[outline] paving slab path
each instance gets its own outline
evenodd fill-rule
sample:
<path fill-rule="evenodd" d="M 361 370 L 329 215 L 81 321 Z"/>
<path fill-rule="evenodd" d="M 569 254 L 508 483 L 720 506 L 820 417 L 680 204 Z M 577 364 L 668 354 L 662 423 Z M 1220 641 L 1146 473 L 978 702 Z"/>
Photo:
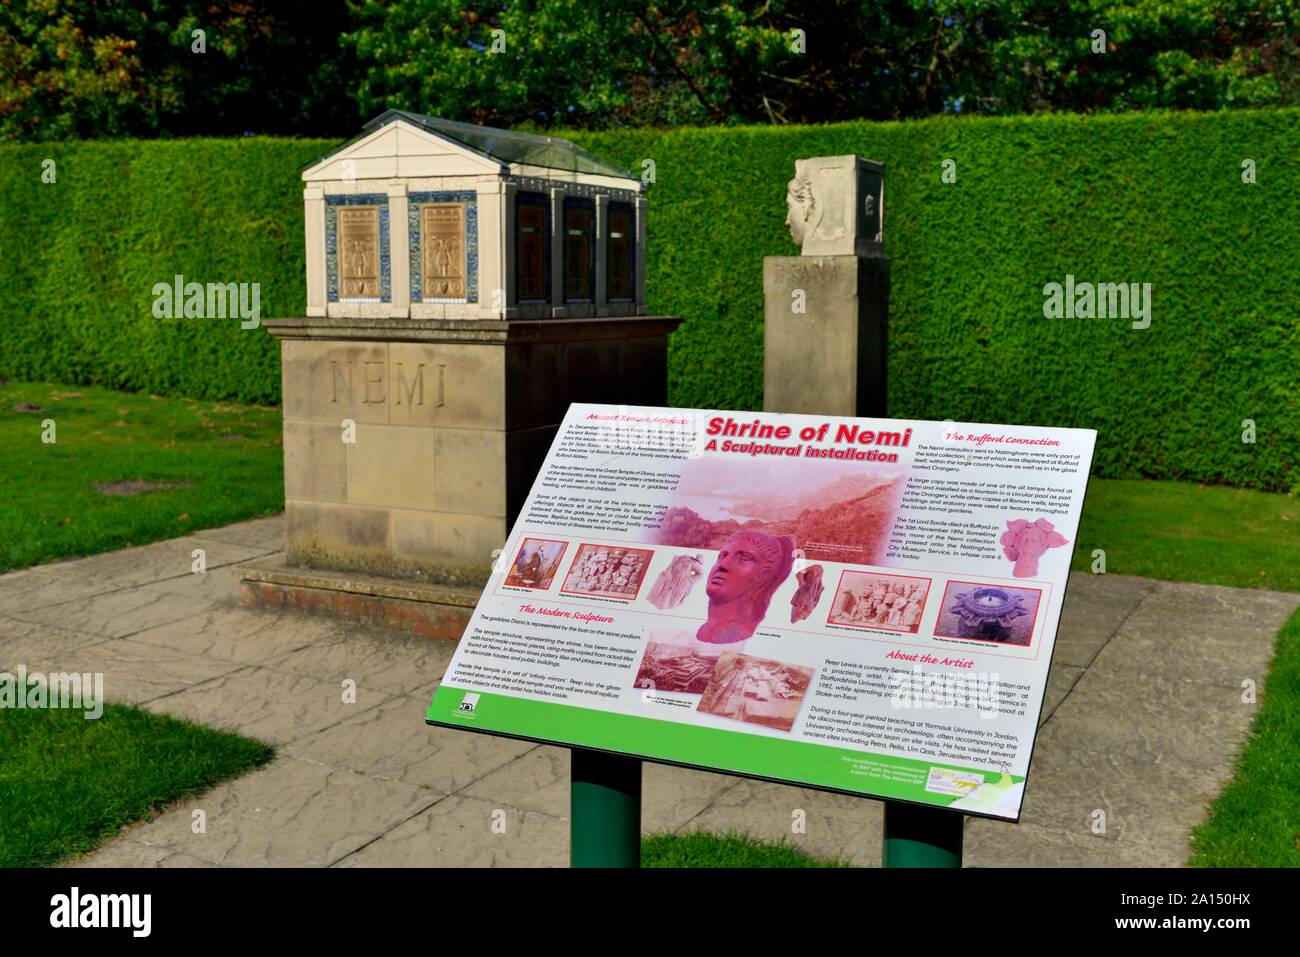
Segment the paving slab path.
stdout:
<path fill-rule="evenodd" d="M 241 608 L 230 566 L 280 550 L 284 520 L 270 517 L 159 543 L 0 575 L 0 670 L 104 672 L 106 697 L 269 741 L 278 754 L 269 765 L 177 805 L 151 822 L 133 825 L 74 866 L 565 866 L 568 846 L 568 750 L 425 726 L 422 718 L 455 644 L 284 611 Z M 1179 866 L 1188 859 L 1187 835 L 1228 779 L 1257 705 L 1242 701 L 1242 681 L 1252 679 L 1261 688 L 1277 634 L 1300 595 L 1074 573 L 1068 592 L 1020 824 L 970 819 L 965 832 L 967 866 Z M 879 802 L 646 763 L 644 769 L 643 831 L 742 831 L 869 867 L 880 863 L 882 806 Z M 206 552 L 207 573 L 192 574 L 193 550 Z M 192 811 L 206 812 L 206 832 L 191 832 Z M 343 682 L 356 684 L 355 703 L 344 702 Z"/>

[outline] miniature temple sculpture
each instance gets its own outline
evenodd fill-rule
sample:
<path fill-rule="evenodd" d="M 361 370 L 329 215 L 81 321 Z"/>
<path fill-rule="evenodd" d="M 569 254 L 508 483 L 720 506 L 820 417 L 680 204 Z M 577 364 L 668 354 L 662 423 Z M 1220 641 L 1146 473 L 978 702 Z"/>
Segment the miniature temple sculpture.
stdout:
<path fill-rule="evenodd" d="M 667 338 L 681 319 L 645 314 L 646 186 L 638 177 L 560 138 L 483 127 L 391 109 L 367 123 L 359 134 L 303 170 L 307 315 L 268 321 L 265 329 L 280 340 L 283 390 L 287 566 L 369 574 L 475 588 L 485 583 L 570 402 L 666 406 Z M 340 442 L 341 423 L 355 423 L 355 442 Z M 604 583 L 621 595 L 631 577 Z M 289 571 L 275 570 L 275 581 L 301 580 Z"/>
<path fill-rule="evenodd" d="M 560 138 L 483 127 L 391 109 L 366 124 L 362 133 L 303 172 L 306 219 L 308 316 L 444 318 L 562 318 L 639 315 L 645 312 L 645 200 L 643 184 L 634 175 Z"/>

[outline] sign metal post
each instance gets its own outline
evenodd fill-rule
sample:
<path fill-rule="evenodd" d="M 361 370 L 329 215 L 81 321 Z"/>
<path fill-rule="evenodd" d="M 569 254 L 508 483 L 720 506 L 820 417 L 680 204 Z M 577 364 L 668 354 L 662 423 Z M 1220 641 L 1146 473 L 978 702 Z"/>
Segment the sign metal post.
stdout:
<path fill-rule="evenodd" d="M 640 836 L 642 784 L 640 759 L 576 747 L 571 750 L 571 866 L 577 868 L 603 867 L 610 868 L 635 868 L 640 866 Z"/>
<path fill-rule="evenodd" d="M 964 815 L 949 810 L 893 801 L 885 801 L 883 833 L 883 866 L 887 868 L 960 868 L 962 864 L 962 850 Z"/>

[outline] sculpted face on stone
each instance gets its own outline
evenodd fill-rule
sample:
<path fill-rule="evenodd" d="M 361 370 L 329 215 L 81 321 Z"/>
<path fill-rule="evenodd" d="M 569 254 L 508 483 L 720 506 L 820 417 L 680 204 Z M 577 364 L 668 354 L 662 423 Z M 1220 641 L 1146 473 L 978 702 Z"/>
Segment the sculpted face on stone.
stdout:
<path fill-rule="evenodd" d="M 883 165 L 855 155 L 795 159 L 795 177 L 787 185 L 787 227 L 802 256 L 844 256 L 883 257 Z"/>
<path fill-rule="evenodd" d="M 740 531 L 727 538 L 706 580 L 706 593 L 709 599 L 709 616 L 697 633 L 698 641 L 717 644 L 741 641 L 751 636 L 766 612 L 773 593 L 789 575 L 793 566 L 794 540 L 789 536 L 774 536 L 760 531 Z"/>
<path fill-rule="evenodd" d="M 812 183 L 803 161 L 796 160 L 796 176 L 788 183 L 787 200 L 788 212 L 786 222 L 795 245 L 802 247 L 816 209 Z"/>

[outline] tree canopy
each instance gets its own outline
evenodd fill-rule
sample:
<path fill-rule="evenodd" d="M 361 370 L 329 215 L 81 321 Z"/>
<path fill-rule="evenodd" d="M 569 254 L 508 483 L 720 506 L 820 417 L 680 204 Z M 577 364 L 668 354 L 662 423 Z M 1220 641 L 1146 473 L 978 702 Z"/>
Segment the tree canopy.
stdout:
<path fill-rule="evenodd" d="M 501 0 L 492 4 L 463 0 L 323 0 L 319 2 L 138 0 L 130 6 L 83 0 L 16 0 L 0 8 L 0 137 L 18 139 L 123 136 L 277 134 L 348 135 L 362 120 L 390 106 L 493 125 L 592 128 L 651 125 L 823 122 L 850 119 L 898 119 L 943 113 L 1014 114 L 1040 111 L 1113 112 L 1161 108 L 1210 110 L 1300 103 L 1300 25 L 1294 0 L 882 0 L 774 0 L 702 4 L 675 0 Z M 196 51 L 196 30 L 203 30 L 204 50 Z"/>

